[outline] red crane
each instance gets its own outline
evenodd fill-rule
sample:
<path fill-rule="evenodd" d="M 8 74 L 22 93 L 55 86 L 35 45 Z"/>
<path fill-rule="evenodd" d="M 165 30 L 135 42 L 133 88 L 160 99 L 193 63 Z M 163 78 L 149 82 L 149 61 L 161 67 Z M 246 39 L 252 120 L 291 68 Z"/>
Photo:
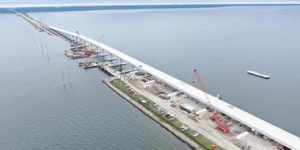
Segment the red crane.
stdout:
<path fill-rule="evenodd" d="M 193 69 L 193 72 L 196 79 L 199 85 L 200 91 L 201 89 L 207 101 L 209 106 L 208 109 L 212 114 L 212 116 L 210 118 L 214 121 L 215 121 L 217 125 L 217 129 L 218 129 L 224 133 L 228 133 L 230 132 L 229 128 L 225 127 L 227 126 L 227 123 L 226 122 L 222 122 L 221 118 L 217 113 L 217 112 L 211 103 L 211 102 L 207 94 L 206 89 L 204 83 L 201 78 L 200 74 L 198 73 L 197 69 Z"/>

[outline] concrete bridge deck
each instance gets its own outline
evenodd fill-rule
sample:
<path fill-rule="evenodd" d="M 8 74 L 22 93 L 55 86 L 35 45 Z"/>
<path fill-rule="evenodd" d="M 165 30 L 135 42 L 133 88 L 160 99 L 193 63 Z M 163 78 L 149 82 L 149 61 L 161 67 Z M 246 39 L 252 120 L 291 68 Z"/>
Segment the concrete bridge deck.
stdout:
<path fill-rule="evenodd" d="M 300 150 L 300 138 L 286 131 L 259 118 L 232 105 L 213 96 L 208 94 L 210 100 L 212 105 L 219 111 L 242 123 L 243 124 L 277 142 L 291 149 L 296 150 Z M 192 97 L 202 102 L 202 103 L 209 104 L 205 97 L 200 90 L 190 85 L 155 68 L 138 60 L 127 55 L 109 46 L 95 40 L 82 35 L 57 28 L 55 27 L 49 26 L 47 27 L 51 29 L 57 31 L 61 33 L 66 34 L 85 41 L 97 46 L 116 56 L 138 68 L 154 76 L 162 81 L 178 90 L 183 92 Z"/>

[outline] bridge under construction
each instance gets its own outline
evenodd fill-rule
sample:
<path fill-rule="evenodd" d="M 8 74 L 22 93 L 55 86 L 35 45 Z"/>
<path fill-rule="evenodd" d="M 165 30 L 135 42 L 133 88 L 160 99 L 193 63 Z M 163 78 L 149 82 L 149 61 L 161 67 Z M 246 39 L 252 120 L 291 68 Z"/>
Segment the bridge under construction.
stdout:
<path fill-rule="evenodd" d="M 55 35 L 63 38 L 73 42 L 74 43 L 79 43 L 79 42 L 96 47 L 102 50 L 102 55 L 105 53 L 113 56 L 122 62 L 120 66 L 128 64 L 132 66 L 133 70 L 139 70 L 151 75 L 158 81 L 163 83 L 168 86 L 174 89 L 180 93 L 182 93 L 194 99 L 207 106 L 213 106 L 216 111 L 223 114 L 239 123 L 241 125 L 246 127 L 250 129 L 249 132 L 252 132 L 265 138 L 265 140 L 269 140 L 274 141 L 279 144 L 283 146 L 282 149 L 300 150 L 300 138 L 280 128 L 257 117 L 220 99 L 207 93 L 204 95 L 202 91 L 174 77 L 136 59 L 126 54 L 103 43 L 80 34 L 79 32 L 72 32 L 52 26 L 46 24 L 36 20 L 29 16 L 21 13 L 16 13 L 20 16 L 24 18 L 29 22 L 35 27 L 41 31 L 47 32 L 50 35 Z M 130 71 L 125 72 L 129 73 Z M 230 147 L 227 149 L 231 149 Z"/>

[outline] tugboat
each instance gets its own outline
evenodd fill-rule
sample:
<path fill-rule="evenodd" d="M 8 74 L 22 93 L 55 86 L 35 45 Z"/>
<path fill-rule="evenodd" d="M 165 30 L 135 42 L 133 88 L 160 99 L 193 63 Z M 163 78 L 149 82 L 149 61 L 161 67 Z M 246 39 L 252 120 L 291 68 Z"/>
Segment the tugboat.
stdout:
<path fill-rule="evenodd" d="M 270 79 L 271 77 L 271 76 L 263 74 L 253 71 L 247 71 L 247 74 L 259 77 L 265 79 Z"/>

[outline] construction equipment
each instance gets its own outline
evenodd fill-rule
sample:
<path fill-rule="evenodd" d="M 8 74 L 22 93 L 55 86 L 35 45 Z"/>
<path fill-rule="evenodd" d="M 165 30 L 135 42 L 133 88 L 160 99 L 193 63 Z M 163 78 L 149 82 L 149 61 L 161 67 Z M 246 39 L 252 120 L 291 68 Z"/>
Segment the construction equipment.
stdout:
<path fill-rule="evenodd" d="M 207 109 L 208 109 L 208 111 L 212 113 L 212 116 L 210 117 L 217 125 L 217 127 L 216 128 L 224 133 L 229 133 L 230 131 L 228 127 L 227 129 L 227 121 L 222 121 L 221 117 L 220 117 L 215 109 L 211 103 L 211 102 L 207 94 L 206 89 L 204 83 L 201 78 L 200 74 L 198 73 L 197 69 L 193 69 L 193 72 L 196 79 L 199 85 L 200 91 L 201 89 L 206 99 L 209 106 Z"/>
<path fill-rule="evenodd" d="M 222 121 L 220 116 L 218 115 L 216 111 L 214 111 L 212 116 L 211 117 L 212 120 L 216 122 L 217 126 L 217 129 L 223 132 L 224 133 L 229 133 L 230 132 L 229 128 L 226 127 L 227 125 L 226 126 L 227 122 L 226 121 Z"/>

